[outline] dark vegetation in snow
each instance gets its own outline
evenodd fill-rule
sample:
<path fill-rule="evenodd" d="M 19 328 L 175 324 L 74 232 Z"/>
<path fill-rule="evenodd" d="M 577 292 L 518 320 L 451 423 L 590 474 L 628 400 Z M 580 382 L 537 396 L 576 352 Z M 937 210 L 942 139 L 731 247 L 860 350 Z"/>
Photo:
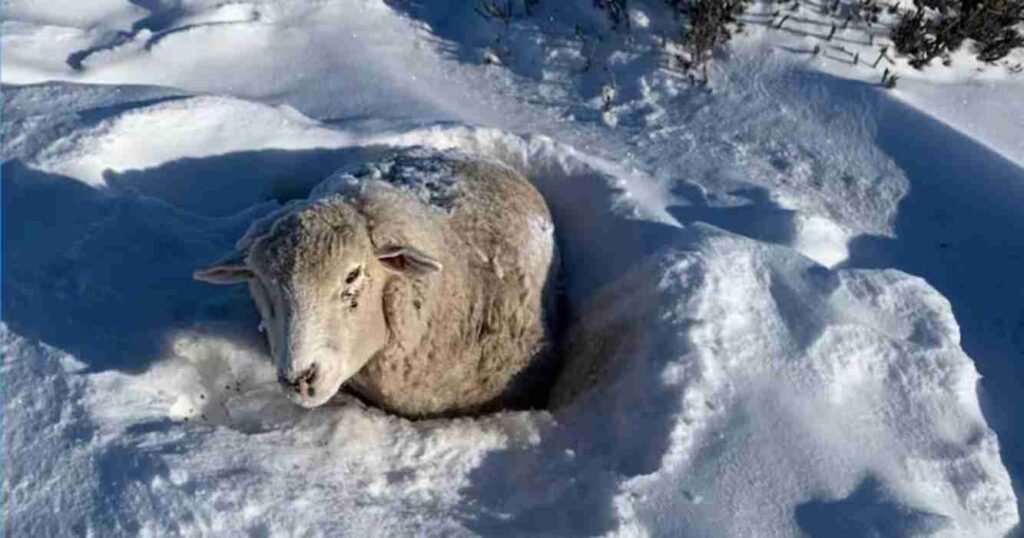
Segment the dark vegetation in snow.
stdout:
<path fill-rule="evenodd" d="M 1005 58 L 1013 49 L 1024 48 L 1024 37 L 1018 28 L 1024 21 L 1024 0 L 914 0 L 914 9 L 904 12 L 889 33 L 897 51 L 910 57 L 910 64 L 920 69 L 939 56 L 948 62 L 950 53 L 959 50 L 967 39 L 973 40 L 977 58 L 984 62 L 993 62 Z M 704 69 L 715 51 L 726 44 L 735 33 L 742 30 L 743 25 L 737 18 L 747 8 L 747 0 L 664 0 L 678 16 L 682 26 L 680 38 L 692 57 L 683 66 L 688 69 Z M 876 0 L 861 0 L 846 3 L 836 0 L 829 6 L 835 14 L 845 13 L 843 28 L 854 18 L 869 24 L 878 23 L 884 7 Z M 595 5 L 605 11 L 615 27 L 628 24 L 627 0 L 595 0 Z M 834 23 L 826 40 L 831 40 L 837 27 Z M 898 12 L 898 4 L 889 4 L 890 13 Z M 790 10 L 798 9 L 800 1 L 789 3 Z"/>
<path fill-rule="evenodd" d="M 695 82 L 706 83 L 708 66 L 715 54 L 723 50 L 734 35 L 743 31 L 746 23 L 759 23 L 781 30 L 789 19 L 798 20 L 801 9 L 813 9 L 832 16 L 835 20 L 819 38 L 830 43 L 840 30 L 845 30 L 853 23 L 868 28 L 881 27 L 893 44 L 881 47 L 879 56 L 873 63 L 867 58 L 854 58 L 854 64 L 862 61 L 880 69 L 879 62 L 885 58 L 891 65 L 890 48 L 907 57 L 914 68 L 922 69 L 938 57 L 948 66 L 952 61 L 950 54 L 961 49 L 968 40 L 979 61 L 992 63 L 1005 58 L 1015 50 L 1024 48 L 1024 0 L 914 0 L 912 9 L 904 10 L 898 1 L 866 0 L 778 1 L 770 22 L 742 17 L 750 4 L 749 0 L 650 0 L 642 7 L 654 9 L 653 16 L 671 16 L 675 22 L 660 37 L 662 44 L 672 43 L 681 46 L 674 51 L 665 46 L 672 67 L 691 74 Z M 541 0 L 481 0 L 475 10 L 487 19 L 503 21 L 507 26 L 513 18 L 540 14 L 544 5 Z M 631 29 L 630 0 L 593 0 L 593 7 L 604 14 L 612 31 L 628 33 Z M 885 72 L 879 83 L 886 88 L 895 88 L 898 77 L 895 72 Z M 812 53 L 817 56 L 823 49 L 816 45 Z M 657 13 L 659 5 L 668 12 Z M 1018 73 L 1020 68 L 1016 65 L 1011 69 Z"/>
<path fill-rule="evenodd" d="M 663 0 L 662 4 L 672 13 L 678 23 L 677 33 L 663 37 L 676 41 L 684 46 L 687 57 L 678 59 L 677 65 L 685 71 L 699 71 L 703 73 L 702 81 L 706 82 L 706 67 L 715 52 L 727 43 L 733 35 L 742 30 L 743 24 L 736 18 L 746 10 L 749 0 Z M 524 15 L 533 15 L 539 11 L 541 0 L 481 0 L 475 7 L 476 12 L 486 19 L 500 21 L 508 25 L 513 18 Z M 631 26 L 628 0 L 593 0 L 594 8 L 604 13 L 612 30 L 628 31 Z"/>
<path fill-rule="evenodd" d="M 625 27 L 629 29 L 628 5 L 627 0 L 594 0 L 594 6 L 606 13 L 611 23 L 613 28 Z"/>
<path fill-rule="evenodd" d="M 704 69 L 714 52 L 727 43 L 735 32 L 742 28 L 737 21 L 737 16 L 743 13 L 747 4 L 746 0 L 665 0 L 684 22 L 681 37 L 691 56 L 690 67 Z"/>
<path fill-rule="evenodd" d="M 706 81 L 706 67 L 714 52 L 726 44 L 736 32 L 742 29 L 742 24 L 736 19 L 747 8 L 747 0 L 664 0 L 665 4 L 672 10 L 680 24 L 678 39 L 686 47 L 689 57 L 678 64 L 685 70 L 701 70 L 704 74 L 703 80 Z M 607 13 L 613 27 L 629 27 L 628 0 L 595 0 L 594 5 Z"/>
<path fill-rule="evenodd" d="M 978 59 L 985 62 L 994 62 L 1007 56 L 1013 49 L 1024 48 L 1024 37 L 1016 27 L 1024 21 L 1024 0 L 915 0 L 914 9 L 903 14 L 890 33 L 897 51 L 910 57 L 910 64 L 919 69 L 928 65 L 934 58 L 943 58 L 944 63 L 949 61 L 949 53 L 959 50 L 967 38 L 973 40 Z"/>

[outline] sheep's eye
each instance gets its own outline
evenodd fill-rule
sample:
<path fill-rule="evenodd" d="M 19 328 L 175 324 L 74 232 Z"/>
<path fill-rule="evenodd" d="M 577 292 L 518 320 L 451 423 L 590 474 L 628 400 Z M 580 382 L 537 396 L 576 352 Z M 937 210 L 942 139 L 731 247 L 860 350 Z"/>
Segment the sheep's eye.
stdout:
<path fill-rule="evenodd" d="M 348 273 L 345 279 L 345 284 L 351 284 L 360 276 L 361 272 L 361 267 L 357 267 Z"/>

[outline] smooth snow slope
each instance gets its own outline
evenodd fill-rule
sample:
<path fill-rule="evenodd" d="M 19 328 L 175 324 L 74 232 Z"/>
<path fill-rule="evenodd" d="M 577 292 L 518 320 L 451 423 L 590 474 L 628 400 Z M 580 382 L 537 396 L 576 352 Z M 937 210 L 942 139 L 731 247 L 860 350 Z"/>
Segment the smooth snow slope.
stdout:
<path fill-rule="evenodd" d="M 1024 327 L 1019 308 L 1021 168 L 862 82 L 871 76 L 783 49 L 793 44 L 755 27 L 714 75 L 711 90 L 693 87 L 648 46 L 669 20 L 653 4 L 635 4 L 633 36 L 613 33 L 589 1 L 542 6 L 542 15 L 485 23 L 464 3 L 344 2 L 106 2 L 58 11 L 26 2 L 9 2 L 4 13 L 4 424 L 11 456 L 5 461 L 5 523 L 12 534 L 400 534 L 899 535 L 1001 536 L 1019 523 L 1019 505 L 1009 480 L 1023 477 L 1018 326 Z M 504 160 L 528 174 L 551 204 L 566 261 L 568 301 L 578 322 L 576 354 L 593 357 L 605 375 L 593 395 L 562 411 L 501 414 L 483 419 L 409 423 L 351 403 L 305 413 L 279 396 L 245 291 L 207 287 L 189 280 L 190 271 L 225 251 L 252 220 L 310 189 L 340 166 L 373 158 L 385 148 L 410 145 L 461 149 Z M 1011 125 L 972 131 L 1005 154 Z M 911 86 L 897 95 L 911 102 L 934 100 Z M 960 96 L 971 87 L 949 78 Z"/>

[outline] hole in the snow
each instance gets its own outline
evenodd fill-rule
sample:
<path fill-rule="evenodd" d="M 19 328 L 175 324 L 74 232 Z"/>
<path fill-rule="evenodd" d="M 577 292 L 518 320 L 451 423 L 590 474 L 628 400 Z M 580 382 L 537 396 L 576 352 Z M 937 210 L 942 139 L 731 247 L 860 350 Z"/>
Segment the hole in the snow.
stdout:
<path fill-rule="evenodd" d="M 544 360 L 536 360 L 513 379 L 511 392 L 520 395 L 513 400 L 496 400 L 472 409 L 411 418 L 433 418 L 451 416 L 480 416 L 494 411 L 548 409 L 550 394 L 565 361 L 562 337 L 570 324 L 582 322 L 575 313 L 597 289 L 613 281 L 646 255 L 673 239 L 680 230 L 673 226 L 636 218 L 636 211 L 629 207 L 629 196 L 618 174 L 556 146 L 533 149 L 524 154 L 517 144 L 526 144 L 522 139 L 512 138 L 504 142 L 512 147 L 492 149 L 486 158 L 500 158 L 528 178 L 544 198 L 552 215 L 560 254 L 559 266 L 548 276 L 545 293 L 556 298 L 546 315 L 552 322 Z M 252 383 L 241 389 L 232 382 L 211 384 L 204 398 L 188 396 L 175 404 L 175 416 L 224 423 L 245 431 L 259 431 L 267 426 L 244 417 L 257 415 L 252 399 L 240 396 L 248 394 L 272 395 L 284 405 L 292 405 L 269 376 L 266 384 Z M 295 176 L 292 165 L 312 160 L 314 164 L 304 164 L 298 168 L 313 177 L 328 175 L 312 173 L 324 164 L 325 155 L 306 152 L 283 152 L 279 155 L 261 154 L 258 160 L 285 163 L 286 176 Z M 344 158 L 347 169 L 359 162 L 376 162 L 381 152 L 331 153 L 333 157 Z M 251 160 L 251 151 L 241 154 L 218 157 L 218 163 L 178 162 L 172 166 L 206 167 Z M 154 189 L 151 193 L 186 208 L 198 202 L 180 190 L 159 192 Z M 132 180 L 135 188 L 169 184 L 153 177 L 147 180 L 127 173 L 111 179 L 115 182 Z M 353 397 L 361 399 L 350 383 L 340 391 L 338 400 L 351 401 Z M 285 181 L 279 185 L 290 185 L 298 196 L 309 187 Z M 249 336 L 260 340 L 260 347 L 266 352 L 266 334 Z M 176 174 L 180 177 L 211 176 L 207 174 Z M 226 209 L 206 206 L 205 210 L 216 213 Z M 169 168 L 158 173 L 159 177 L 171 172 Z M 233 412 L 232 406 L 250 411 Z"/>

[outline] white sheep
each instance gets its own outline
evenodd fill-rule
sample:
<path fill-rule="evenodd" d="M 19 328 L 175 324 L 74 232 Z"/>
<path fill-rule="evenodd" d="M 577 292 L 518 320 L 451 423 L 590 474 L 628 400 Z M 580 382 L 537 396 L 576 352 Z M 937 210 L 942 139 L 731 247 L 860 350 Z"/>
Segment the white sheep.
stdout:
<path fill-rule="evenodd" d="M 319 406 L 331 399 L 343 384 L 367 402 L 409 418 L 474 413 L 533 405 L 543 396 L 544 377 L 551 373 L 550 334 L 554 305 L 552 284 L 558 262 L 551 217 L 543 198 L 524 177 L 508 167 L 458 154 L 417 149 L 402 152 L 353 172 L 339 172 L 317 187 L 307 200 L 293 202 L 253 224 L 230 257 L 194 274 L 196 279 L 219 284 L 247 282 L 263 321 L 281 382 L 293 401 L 305 407 Z"/>

